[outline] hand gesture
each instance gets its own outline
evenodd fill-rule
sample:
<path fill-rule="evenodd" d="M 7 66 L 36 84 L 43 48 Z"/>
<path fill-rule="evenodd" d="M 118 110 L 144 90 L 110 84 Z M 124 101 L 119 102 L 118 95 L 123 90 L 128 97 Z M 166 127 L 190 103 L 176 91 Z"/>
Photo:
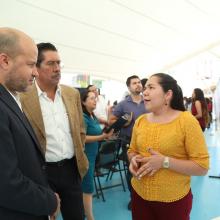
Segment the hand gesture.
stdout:
<path fill-rule="evenodd" d="M 60 203 L 61 201 L 59 196 L 56 192 L 55 194 L 57 201 L 57 207 L 54 213 L 50 216 L 50 220 L 55 220 L 60 211 Z"/>
<path fill-rule="evenodd" d="M 139 158 L 137 159 L 137 163 L 140 163 L 141 165 L 137 172 L 138 179 L 144 176 L 145 175 L 151 176 L 155 174 L 162 166 L 164 158 L 164 156 L 158 152 L 153 150 L 150 148 L 149 147 L 148 152 L 152 155 L 148 157 Z"/>
<path fill-rule="evenodd" d="M 110 132 L 107 133 L 103 132 L 104 139 L 108 139 L 113 135 L 114 131 L 114 129 L 111 129 Z"/>
<path fill-rule="evenodd" d="M 139 161 L 143 158 L 143 156 L 139 154 L 138 154 L 134 156 L 133 156 L 130 161 L 129 169 L 131 173 L 134 177 L 138 177 L 138 174 L 137 173 L 141 164 L 140 163 Z"/>

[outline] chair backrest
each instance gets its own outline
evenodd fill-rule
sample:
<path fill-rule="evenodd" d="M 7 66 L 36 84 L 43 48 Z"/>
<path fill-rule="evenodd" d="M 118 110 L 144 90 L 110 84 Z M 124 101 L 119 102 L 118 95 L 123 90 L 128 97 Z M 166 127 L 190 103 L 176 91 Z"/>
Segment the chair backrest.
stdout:
<path fill-rule="evenodd" d="M 96 167 L 104 167 L 106 165 L 110 164 L 115 163 L 117 156 L 117 152 L 118 148 L 117 143 L 118 142 L 110 140 L 112 141 L 109 141 L 103 142 L 99 148 L 99 151 L 96 160 Z"/>

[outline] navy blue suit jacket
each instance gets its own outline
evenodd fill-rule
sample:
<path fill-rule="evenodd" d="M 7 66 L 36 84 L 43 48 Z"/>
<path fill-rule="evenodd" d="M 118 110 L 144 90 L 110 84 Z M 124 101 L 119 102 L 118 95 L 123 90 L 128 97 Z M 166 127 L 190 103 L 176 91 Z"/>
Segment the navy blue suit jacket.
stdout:
<path fill-rule="evenodd" d="M 47 216 L 51 214 L 55 211 L 57 203 L 56 202 L 56 198 L 53 191 L 49 187 L 45 175 L 45 160 L 38 142 L 32 128 L 16 102 L 7 90 L 0 84 L 0 220 L 40 220 L 47 219 Z"/>

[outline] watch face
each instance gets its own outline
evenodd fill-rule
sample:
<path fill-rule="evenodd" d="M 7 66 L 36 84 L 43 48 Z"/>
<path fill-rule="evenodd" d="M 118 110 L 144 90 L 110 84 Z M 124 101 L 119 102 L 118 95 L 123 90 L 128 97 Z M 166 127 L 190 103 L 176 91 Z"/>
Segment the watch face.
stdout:
<path fill-rule="evenodd" d="M 167 168 L 169 167 L 169 164 L 166 160 L 164 163 L 164 167 Z"/>
<path fill-rule="evenodd" d="M 165 168 L 169 168 L 169 158 L 167 157 L 166 156 L 163 162 L 163 167 Z"/>

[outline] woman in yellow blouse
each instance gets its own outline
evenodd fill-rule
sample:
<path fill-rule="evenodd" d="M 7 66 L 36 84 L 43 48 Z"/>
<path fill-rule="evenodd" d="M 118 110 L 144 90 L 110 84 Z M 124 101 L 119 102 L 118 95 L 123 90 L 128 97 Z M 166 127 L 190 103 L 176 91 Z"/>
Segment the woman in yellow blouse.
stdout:
<path fill-rule="evenodd" d="M 190 176 L 195 175 L 206 175 L 209 165 L 209 157 L 204 137 L 198 121 L 188 112 L 184 109 L 182 91 L 175 80 L 170 75 L 159 73 L 151 76 L 147 82 L 144 97 L 145 106 L 150 112 L 139 117 L 136 121 L 133 130 L 132 138 L 128 152 L 128 156 L 130 161 L 130 170 L 133 175 L 132 182 L 133 191 L 132 194 L 132 220 L 189 220 L 192 206 L 192 195 L 190 187 Z"/>

